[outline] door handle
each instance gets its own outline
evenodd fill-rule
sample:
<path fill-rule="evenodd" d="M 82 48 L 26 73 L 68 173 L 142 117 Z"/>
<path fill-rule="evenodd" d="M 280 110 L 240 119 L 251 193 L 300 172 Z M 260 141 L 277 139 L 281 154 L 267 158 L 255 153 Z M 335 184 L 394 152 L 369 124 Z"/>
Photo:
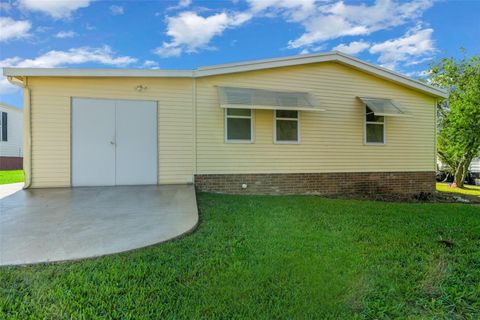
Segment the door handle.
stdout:
<path fill-rule="evenodd" d="M 110 141 L 111 146 L 112 145 L 115 145 L 115 142 L 114 141 Z"/>

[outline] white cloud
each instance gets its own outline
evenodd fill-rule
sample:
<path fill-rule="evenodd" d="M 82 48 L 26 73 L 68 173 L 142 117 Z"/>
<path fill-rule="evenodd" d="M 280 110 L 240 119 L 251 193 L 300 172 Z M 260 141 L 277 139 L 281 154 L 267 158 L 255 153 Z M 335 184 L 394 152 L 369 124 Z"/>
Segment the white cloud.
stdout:
<path fill-rule="evenodd" d="M 111 12 L 111 14 L 116 15 L 123 15 L 124 13 L 124 8 L 121 6 L 115 5 L 111 5 L 109 8 Z"/>
<path fill-rule="evenodd" d="M 136 62 L 137 59 L 127 56 L 123 56 L 115 57 L 113 50 L 108 46 L 104 46 L 99 48 L 84 47 L 76 48 L 72 48 L 67 51 L 61 51 L 53 50 L 46 53 L 33 59 L 23 59 L 19 57 L 8 58 L 0 61 L 0 67 L 8 66 L 19 67 L 40 67 L 44 68 L 53 67 L 60 67 L 68 65 L 76 65 L 90 62 L 114 66 L 125 66 Z"/>
<path fill-rule="evenodd" d="M 85 29 L 88 29 L 86 30 L 91 31 L 96 30 L 96 27 L 95 26 L 88 23 L 85 24 Z"/>
<path fill-rule="evenodd" d="M 426 0 L 398 3 L 391 0 L 379 0 L 370 6 L 364 4 L 356 5 L 348 5 L 343 2 L 339 2 L 331 5 L 322 5 L 317 8 L 317 12 L 300 23 L 305 27 L 306 32 L 298 38 L 289 42 L 290 48 L 297 48 L 332 39 L 344 36 L 367 35 L 377 31 L 400 25 L 418 18 L 425 10 L 431 6 L 431 0 Z"/>
<path fill-rule="evenodd" d="M 340 51 L 347 54 L 353 55 L 361 52 L 369 48 L 370 44 L 367 42 L 361 40 L 359 41 L 354 41 L 349 43 L 348 45 L 344 44 L 337 45 L 337 46 L 333 48 L 333 50 Z"/>
<path fill-rule="evenodd" d="M 291 21 L 298 22 L 307 18 L 316 8 L 315 4 L 316 0 L 248 0 L 249 5 L 252 12 L 256 14 L 262 14 L 268 17 L 273 17 L 278 15 L 282 15 Z"/>
<path fill-rule="evenodd" d="M 77 35 L 77 33 L 73 31 L 60 31 L 54 36 L 57 38 L 62 38 L 60 39 L 67 38 L 71 38 Z"/>
<path fill-rule="evenodd" d="M 369 52 L 373 54 L 379 54 L 378 60 L 381 64 L 383 66 L 390 69 L 395 69 L 400 62 L 409 62 L 413 59 L 423 58 L 427 55 L 432 54 L 435 50 L 434 43 L 431 37 L 434 30 L 430 28 L 424 29 L 417 27 L 410 30 L 402 37 L 395 39 L 388 40 L 384 42 L 375 44 L 370 48 Z"/>
<path fill-rule="evenodd" d="M 406 2 L 396 2 L 392 0 L 377 0 L 373 5 L 359 4 L 346 4 L 342 1 L 335 2 L 329 1 L 301 0 L 248 0 L 252 12 L 272 17 L 280 16 L 291 22 L 301 24 L 305 30 L 301 36 L 289 42 L 289 48 L 303 48 L 329 40 L 345 36 L 367 35 L 380 30 L 401 25 L 418 18 L 432 5 L 432 0 L 422 0 Z"/>
<path fill-rule="evenodd" d="M 192 2 L 192 0 L 179 0 L 178 6 L 182 8 L 190 6 L 190 5 Z"/>
<path fill-rule="evenodd" d="M 433 0 L 411 0 L 407 1 L 393 0 L 377 0 L 372 4 L 359 3 L 347 4 L 343 1 L 323 0 L 247 0 L 248 9 L 242 12 L 222 12 L 205 17 L 194 11 L 184 11 L 175 16 L 167 17 L 167 35 L 171 37 L 171 41 L 166 41 L 153 52 L 163 57 L 179 56 L 184 52 L 195 52 L 203 48 L 207 48 L 213 38 L 220 35 L 227 29 L 238 27 L 254 17 L 281 18 L 290 23 L 300 24 L 305 31 L 296 39 L 289 41 L 288 47 L 292 49 L 303 49 L 301 53 L 319 51 L 315 48 L 322 47 L 326 41 L 346 36 L 368 35 L 375 32 L 418 21 L 424 11 L 431 7 Z M 345 44 L 338 46 L 342 51 L 354 54 L 369 48 L 362 42 L 356 44 L 354 40 L 349 46 Z M 171 8 L 180 8 L 180 5 L 188 6 L 190 1 L 180 1 L 179 5 Z"/>
<path fill-rule="evenodd" d="M 157 69 L 159 68 L 159 66 L 158 62 L 151 60 L 146 60 L 145 62 L 144 60 L 143 66 L 144 68 Z"/>
<path fill-rule="evenodd" d="M 167 11 L 171 11 L 175 10 L 182 9 L 186 8 L 190 6 L 192 2 L 192 0 L 179 0 L 178 4 L 174 6 L 171 6 L 167 8 Z M 157 16 L 161 14 L 158 12 L 154 14 Z"/>
<path fill-rule="evenodd" d="M 21 89 L 17 86 L 13 85 L 8 81 L 6 77 L 0 76 L 0 95 L 4 95 L 14 93 Z"/>
<path fill-rule="evenodd" d="M 70 17 L 72 13 L 78 9 L 88 7 L 92 0 L 17 0 L 21 8 L 32 11 L 39 11 L 49 15 L 57 19 L 66 18 Z"/>
<path fill-rule="evenodd" d="M 22 38 L 28 36 L 28 32 L 31 28 L 31 23 L 26 20 L 20 20 L 16 21 L 8 17 L 0 17 L 0 42 L 6 41 L 8 40 Z"/>
<path fill-rule="evenodd" d="M 207 48 L 209 43 L 213 37 L 217 36 L 223 33 L 226 29 L 236 27 L 244 23 L 250 19 L 251 15 L 247 13 L 229 13 L 225 12 L 219 13 L 206 17 L 201 16 L 194 12 L 183 12 L 176 16 L 172 17 L 167 17 L 167 30 L 166 34 L 173 39 L 169 42 L 164 42 L 161 47 L 156 48 L 154 52 L 163 57 L 179 56 L 183 51 L 190 52 L 195 52 L 201 49 Z"/>
<path fill-rule="evenodd" d="M 182 48 L 176 46 L 175 44 L 169 43 L 164 42 L 161 47 L 157 47 L 157 48 L 153 50 L 153 52 L 163 58 L 174 57 L 180 56 L 182 53 Z"/>
<path fill-rule="evenodd" d="M 111 66 L 123 67 L 137 62 L 137 59 L 127 56 L 116 56 L 112 49 L 108 46 L 104 46 L 99 48 L 82 47 L 78 48 L 72 48 L 66 51 L 61 51 L 53 50 L 32 59 L 24 59 L 17 56 L 17 57 L 8 58 L 0 61 L 0 67 L 21 67 L 25 68 L 32 67 L 39 67 L 43 68 L 56 67 L 63 67 L 71 65 L 78 65 L 86 63 L 96 63 Z M 15 89 L 3 76 L 0 80 L 0 93 L 7 93 L 15 91 Z"/>

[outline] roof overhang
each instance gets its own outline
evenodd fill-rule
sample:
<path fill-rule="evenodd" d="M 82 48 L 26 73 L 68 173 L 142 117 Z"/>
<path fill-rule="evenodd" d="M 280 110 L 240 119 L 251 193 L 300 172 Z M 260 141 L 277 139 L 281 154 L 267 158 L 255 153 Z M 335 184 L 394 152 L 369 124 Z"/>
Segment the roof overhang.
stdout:
<path fill-rule="evenodd" d="M 11 76 L 16 78 L 25 76 L 34 77 L 154 77 L 152 78 L 161 77 L 185 77 L 189 78 L 193 77 L 193 72 L 190 70 L 161 70 L 139 69 L 99 69 L 77 68 L 16 68 L 6 67 L 2 69 L 5 76 Z"/>
<path fill-rule="evenodd" d="M 356 58 L 334 50 L 333 52 L 268 59 L 202 67 L 195 70 L 169 70 L 129 69 L 91 69 L 69 68 L 3 68 L 3 75 L 17 78 L 25 76 L 60 77 L 165 77 L 188 78 L 203 77 L 274 68 L 325 62 L 336 62 L 378 77 L 424 93 L 437 98 L 448 98 L 448 92 L 430 85 L 410 78 L 403 75 L 379 66 L 371 64 Z"/>

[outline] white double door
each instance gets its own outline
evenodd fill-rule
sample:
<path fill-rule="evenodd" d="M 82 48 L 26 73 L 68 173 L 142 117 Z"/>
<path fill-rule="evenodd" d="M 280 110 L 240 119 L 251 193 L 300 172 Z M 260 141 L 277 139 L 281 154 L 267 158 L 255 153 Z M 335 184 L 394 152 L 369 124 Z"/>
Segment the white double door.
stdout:
<path fill-rule="evenodd" d="M 153 101 L 116 100 L 72 98 L 72 186 L 100 186 L 157 184 L 157 104 Z"/>

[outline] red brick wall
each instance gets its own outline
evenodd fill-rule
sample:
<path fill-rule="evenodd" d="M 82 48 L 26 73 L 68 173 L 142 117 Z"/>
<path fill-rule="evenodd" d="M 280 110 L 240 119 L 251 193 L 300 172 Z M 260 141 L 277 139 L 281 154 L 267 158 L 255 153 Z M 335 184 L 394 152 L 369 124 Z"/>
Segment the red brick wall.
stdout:
<path fill-rule="evenodd" d="M 201 191 L 237 194 L 322 194 L 326 195 L 339 194 L 415 194 L 422 192 L 432 193 L 435 189 L 435 172 L 372 172 L 350 173 L 306 173 L 284 174 L 218 174 L 196 175 L 195 182 L 197 190 Z M 247 184 L 247 188 L 243 189 L 241 184 Z"/>
<path fill-rule="evenodd" d="M 0 156 L 0 170 L 18 170 L 23 168 L 23 158 L 21 157 L 10 157 Z"/>

